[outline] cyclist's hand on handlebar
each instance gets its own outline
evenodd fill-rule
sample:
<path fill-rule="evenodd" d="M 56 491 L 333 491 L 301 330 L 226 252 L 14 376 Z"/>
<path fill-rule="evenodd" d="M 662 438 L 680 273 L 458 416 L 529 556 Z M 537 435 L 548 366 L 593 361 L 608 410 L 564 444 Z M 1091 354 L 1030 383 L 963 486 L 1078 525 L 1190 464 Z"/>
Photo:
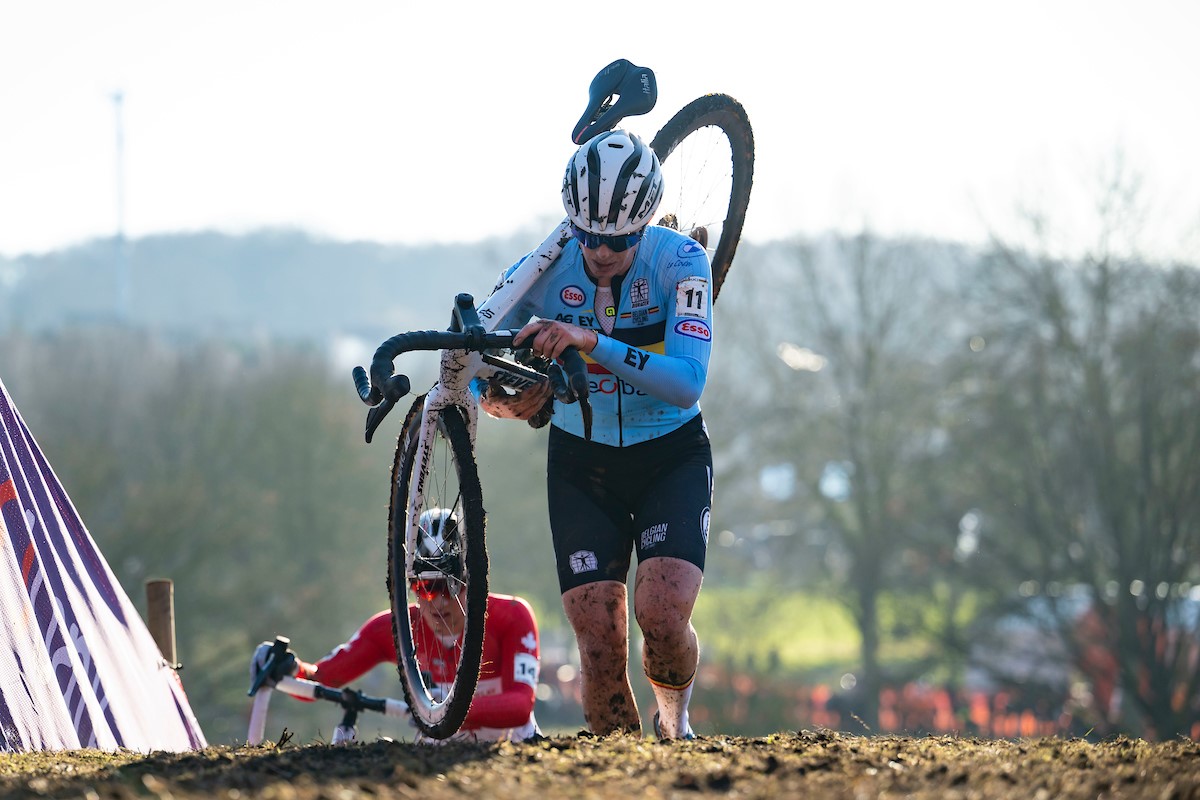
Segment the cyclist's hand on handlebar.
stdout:
<path fill-rule="evenodd" d="M 271 642 L 263 642 L 256 649 L 250 665 L 250 675 L 252 682 L 257 681 L 258 677 L 265 669 L 269 669 L 269 673 L 262 682 L 262 686 L 273 687 L 281 678 L 295 676 L 299 670 L 299 662 L 289 647 L 282 658 L 270 663 L 273 646 Z"/>
<path fill-rule="evenodd" d="M 528 420 L 538 413 L 547 400 L 552 396 L 552 389 L 549 382 L 544 381 L 515 394 L 509 394 L 507 389 L 499 383 L 489 382 L 487 389 L 480 398 L 480 407 L 493 418 Z"/>
<path fill-rule="evenodd" d="M 530 347 L 534 353 L 552 359 L 558 359 L 568 347 L 574 347 L 582 353 L 590 353 L 599 341 L 596 331 L 560 321 L 541 319 L 527 323 L 514 337 L 514 345 Z"/>
<path fill-rule="evenodd" d="M 530 347 L 535 354 L 553 359 L 557 362 L 549 369 L 551 392 L 557 400 L 568 404 L 579 402 L 585 440 L 591 440 L 592 410 L 587 398 L 589 393 L 589 383 L 585 363 L 580 353 L 592 353 L 599 341 L 598 332 L 561 321 L 533 319 L 514 336 L 513 344 L 518 347 L 522 346 Z M 538 413 L 538 409 L 529 409 L 529 415 L 521 418 L 528 419 Z"/>

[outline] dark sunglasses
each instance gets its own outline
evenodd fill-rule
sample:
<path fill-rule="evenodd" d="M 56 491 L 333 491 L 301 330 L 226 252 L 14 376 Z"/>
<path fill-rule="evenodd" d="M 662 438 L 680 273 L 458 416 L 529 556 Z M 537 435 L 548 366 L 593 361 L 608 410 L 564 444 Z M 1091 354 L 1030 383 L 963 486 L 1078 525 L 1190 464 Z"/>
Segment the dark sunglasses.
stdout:
<path fill-rule="evenodd" d="M 452 591 L 449 583 L 446 579 L 418 579 L 411 581 L 410 585 L 414 593 L 422 599 L 426 601 L 431 601 L 439 595 L 446 596 L 452 595 Z"/>
<path fill-rule="evenodd" d="M 608 247 L 614 252 L 622 252 L 635 245 L 642 239 L 645 231 L 645 226 L 634 233 L 615 236 L 606 236 L 585 231 L 572 223 L 571 228 L 572 234 L 583 247 L 593 250 L 599 248 L 602 244 Z"/>

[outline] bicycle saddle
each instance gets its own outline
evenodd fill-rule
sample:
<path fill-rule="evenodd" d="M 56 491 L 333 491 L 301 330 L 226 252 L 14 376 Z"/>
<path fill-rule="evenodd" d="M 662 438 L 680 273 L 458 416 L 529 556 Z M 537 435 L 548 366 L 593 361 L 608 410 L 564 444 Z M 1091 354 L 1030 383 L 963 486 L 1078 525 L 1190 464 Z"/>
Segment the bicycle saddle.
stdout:
<path fill-rule="evenodd" d="M 653 109 L 657 99 L 656 81 L 652 70 L 634 65 L 626 59 L 618 59 L 607 66 L 598 73 L 590 84 L 588 107 L 572 131 L 572 141 L 577 145 L 582 144 L 598 134 L 613 129 L 622 118 L 646 113 Z"/>

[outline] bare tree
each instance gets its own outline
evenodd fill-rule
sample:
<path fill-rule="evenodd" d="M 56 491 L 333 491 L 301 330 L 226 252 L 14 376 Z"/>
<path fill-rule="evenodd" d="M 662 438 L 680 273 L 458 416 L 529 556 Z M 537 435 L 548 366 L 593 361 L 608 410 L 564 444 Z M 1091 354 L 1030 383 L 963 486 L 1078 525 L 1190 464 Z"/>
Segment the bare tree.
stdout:
<path fill-rule="evenodd" d="M 753 420 L 759 439 L 745 451 L 745 461 L 783 469 L 796 485 L 760 508 L 759 525 L 767 522 L 772 508 L 783 536 L 772 549 L 772 574 L 789 573 L 831 590 L 849 609 L 861 634 L 860 669 L 853 690 L 856 710 L 868 726 L 876 725 L 879 690 L 884 680 L 879 651 L 885 636 L 880 605 L 883 598 L 912 590 L 931 597 L 935 575 L 925 546 L 930 536 L 954 542 L 942 529 L 942 512 L 931 512 L 928 503 L 940 497 L 925 485 L 934 479 L 945 434 L 939 421 L 942 382 L 938 368 L 953 340 L 955 322 L 946 307 L 943 283 L 952 270 L 953 252 L 918 242 L 885 242 L 866 232 L 852 238 L 831 238 L 799 243 L 789 264 L 738 279 L 753 284 L 753 307 L 737 316 L 742 368 L 759 398 Z"/>
<path fill-rule="evenodd" d="M 1139 183 L 1118 160 L 1097 194 L 1098 243 L 1082 259 L 1068 261 L 1048 255 L 1049 248 L 1027 250 L 997 241 L 977 276 L 978 352 L 973 355 L 974 391 L 960 431 L 961 444 L 979 454 L 974 463 L 987 520 L 981 553 L 993 568 L 992 576 L 1037 597 L 1044 621 L 1054 624 L 1075 665 L 1092 683 L 1097 724 L 1164 737 L 1190 733 L 1200 716 L 1200 616 L 1194 587 L 1200 578 L 1200 417 L 1196 401 L 1200 392 L 1200 273 L 1193 266 L 1144 264 L 1133 247 L 1141 218 Z M 1031 229 L 1042 238 L 1050 225 L 1045 217 L 1033 217 Z"/>

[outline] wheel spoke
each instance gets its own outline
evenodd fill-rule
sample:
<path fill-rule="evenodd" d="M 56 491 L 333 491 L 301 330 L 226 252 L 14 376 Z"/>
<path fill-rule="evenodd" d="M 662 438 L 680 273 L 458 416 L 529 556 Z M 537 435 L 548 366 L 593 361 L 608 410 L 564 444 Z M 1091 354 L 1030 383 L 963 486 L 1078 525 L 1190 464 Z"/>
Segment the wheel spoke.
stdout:
<path fill-rule="evenodd" d="M 685 106 L 657 134 L 651 145 L 663 163 L 665 192 L 661 207 L 664 216 L 658 223 L 690 235 L 705 246 L 712 266 L 715 301 L 731 265 L 744 222 L 753 176 L 753 135 L 744 110 L 736 100 L 725 95 L 714 94 L 702 97 Z"/>
<path fill-rule="evenodd" d="M 425 456 L 427 467 L 413 508 L 409 508 L 409 490 L 420 471 L 416 462 L 424 402 L 419 398 L 410 412 L 399 442 L 394 469 L 389 545 L 389 590 L 391 595 L 398 665 L 405 696 L 417 726 L 431 738 L 447 738 L 456 732 L 465 718 L 478 678 L 487 595 L 487 559 L 484 541 L 482 497 L 471 442 L 461 409 L 452 408 L 441 411 Z M 420 520 L 424 511 L 450 509 L 458 523 L 447 532 L 441 546 L 461 560 L 462 577 L 442 571 L 442 575 L 430 575 L 431 569 L 442 570 L 440 553 L 424 553 L 419 574 L 413 571 L 413 559 L 404 557 L 408 546 L 405 524 L 409 518 Z"/>

